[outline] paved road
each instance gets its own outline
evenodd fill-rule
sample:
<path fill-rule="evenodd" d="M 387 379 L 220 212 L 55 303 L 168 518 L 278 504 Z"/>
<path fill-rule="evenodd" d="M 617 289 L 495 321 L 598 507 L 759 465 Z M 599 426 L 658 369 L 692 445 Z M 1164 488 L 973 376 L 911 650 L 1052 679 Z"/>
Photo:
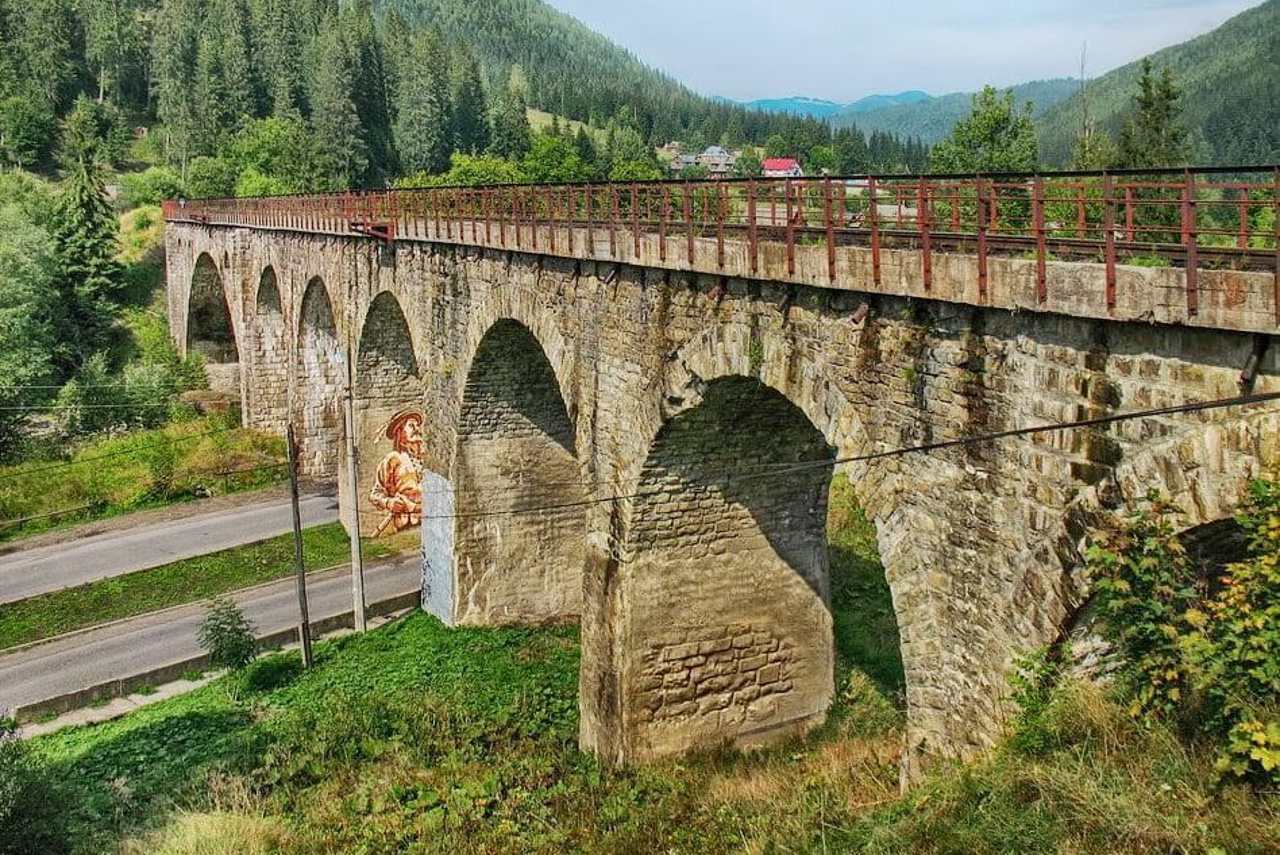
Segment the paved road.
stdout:
<path fill-rule="evenodd" d="M 68 635 L 0 657 L 0 711 L 14 709 L 108 682 L 141 674 L 201 655 L 195 636 L 206 611 L 204 604 L 194 604 L 143 616 L 87 632 Z M 294 579 L 288 578 L 233 595 L 262 637 L 297 625 L 298 615 Z M 420 589 L 420 558 L 409 555 L 365 567 L 366 602 L 372 604 Z M 342 568 L 308 576 L 308 603 L 311 623 L 352 611 L 349 569 Z"/>
<path fill-rule="evenodd" d="M 240 507 L 168 521 L 152 523 L 133 530 L 110 531 L 71 542 L 50 545 L 0 556 L 0 604 L 14 601 L 229 548 L 280 535 L 292 530 L 290 504 L 277 499 L 270 502 L 252 501 Z M 301 500 L 302 525 L 308 527 L 338 520 L 337 498 L 326 495 L 309 495 Z"/>

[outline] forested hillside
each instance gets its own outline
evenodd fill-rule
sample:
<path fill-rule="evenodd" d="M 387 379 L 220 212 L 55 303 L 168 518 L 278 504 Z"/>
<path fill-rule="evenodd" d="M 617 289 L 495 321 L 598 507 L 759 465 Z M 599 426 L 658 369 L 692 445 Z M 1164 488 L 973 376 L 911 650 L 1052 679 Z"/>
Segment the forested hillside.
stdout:
<path fill-rule="evenodd" d="M 813 118 L 751 110 L 697 95 L 541 0 L 344 0 L 0 0 L 0 41 L 9 49 L 0 55 L 0 164 L 50 173 L 64 160 L 69 127 L 104 141 L 93 158 L 109 166 L 127 167 L 131 137 L 149 131 L 150 155 L 176 169 L 190 194 L 231 193 L 251 195 L 381 185 L 406 176 L 438 175 L 450 169 L 453 154 L 490 155 L 514 164 L 529 154 L 533 140 L 524 110 L 530 107 L 591 125 L 598 133 L 567 133 L 583 163 L 564 166 L 565 145 L 552 152 L 553 168 L 532 170 L 539 180 L 603 177 L 644 178 L 661 174 L 652 147 L 672 141 L 738 146 L 781 140 L 786 153 L 798 154 L 830 142 L 830 129 Z M 884 162 L 845 162 L 847 171 L 919 167 L 918 146 L 864 143 L 849 150 L 887 150 Z"/>
<path fill-rule="evenodd" d="M 1280 0 L 1269 1 L 1242 13 L 1215 30 L 1184 43 L 1161 50 L 1149 57 L 1157 69 L 1169 69 L 1182 95 L 1183 123 L 1192 136 L 1192 161 L 1243 164 L 1280 160 Z M 1114 136 L 1118 135 L 1141 73 L 1141 62 L 1131 63 L 1092 81 L 1087 90 L 1089 117 L 1094 124 Z M 1039 120 L 1042 160 L 1050 165 L 1068 164 L 1081 126 L 1083 100 L 1078 94 L 1045 113 Z"/>
<path fill-rule="evenodd" d="M 879 131 L 905 137 L 916 137 L 928 144 L 934 144 L 949 134 L 957 122 L 969 114 L 972 104 L 973 93 L 961 92 L 873 109 L 853 109 L 853 105 L 834 117 L 833 122 L 838 126 L 856 126 L 865 132 Z M 1037 116 L 1078 90 L 1078 82 L 1068 78 L 1035 81 L 1012 87 L 1016 103 L 1032 102 Z"/>

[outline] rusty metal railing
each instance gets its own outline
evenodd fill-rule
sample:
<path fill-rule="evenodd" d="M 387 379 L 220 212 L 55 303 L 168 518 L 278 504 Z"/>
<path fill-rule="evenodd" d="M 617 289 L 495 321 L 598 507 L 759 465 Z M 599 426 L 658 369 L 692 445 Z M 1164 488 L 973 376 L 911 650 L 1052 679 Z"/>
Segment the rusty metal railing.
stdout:
<path fill-rule="evenodd" d="M 835 282 L 837 247 L 860 246 L 870 250 L 873 284 L 880 285 L 882 253 L 889 248 L 918 251 L 924 290 L 932 288 L 934 256 L 941 251 L 977 254 L 979 299 L 987 297 L 987 259 L 994 254 L 1035 260 L 1036 294 L 1042 303 L 1048 298 L 1047 264 L 1056 260 L 1092 261 L 1106 266 L 1106 306 L 1115 308 L 1117 266 L 1125 263 L 1185 267 L 1187 314 L 1197 314 L 1199 271 L 1221 268 L 1274 272 L 1275 304 L 1280 312 L 1280 165 L 1184 169 L 968 175 L 872 176 L 700 181 L 432 187 L 261 198 L 170 201 L 164 204 L 164 218 L 172 221 L 375 237 L 384 241 L 425 240 L 468 243 L 529 251 L 627 260 L 640 258 L 642 239 L 657 245 L 657 261 L 694 263 L 696 242 L 714 240 L 716 262 L 723 269 L 727 244 L 744 244 L 750 272 L 758 272 L 762 252 L 784 250 L 787 273 L 795 274 L 797 246 L 826 246 L 827 274 Z"/>

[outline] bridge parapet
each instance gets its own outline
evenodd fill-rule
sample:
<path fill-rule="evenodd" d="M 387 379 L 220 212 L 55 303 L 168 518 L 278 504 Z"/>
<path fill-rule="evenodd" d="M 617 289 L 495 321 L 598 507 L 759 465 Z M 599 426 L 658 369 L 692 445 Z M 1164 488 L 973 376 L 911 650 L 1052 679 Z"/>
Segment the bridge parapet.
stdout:
<path fill-rule="evenodd" d="M 446 243 L 970 304 L 1102 319 L 1155 322 L 1272 334 L 1280 324 L 1280 166 L 1170 170 L 983 175 L 871 176 L 678 182 L 442 187 L 248 199 L 170 201 L 164 207 L 169 221 L 405 241 Z"/>

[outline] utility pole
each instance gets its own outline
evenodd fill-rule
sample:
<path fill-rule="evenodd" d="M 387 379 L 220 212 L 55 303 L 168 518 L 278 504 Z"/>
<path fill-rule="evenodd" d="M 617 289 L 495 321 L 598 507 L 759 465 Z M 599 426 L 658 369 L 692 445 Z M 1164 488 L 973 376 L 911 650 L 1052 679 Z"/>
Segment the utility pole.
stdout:
<path fill-rule="evenodd" d="M 299 497 L 297 449 L 292 425 L 288 425 L 286 431 L 286 442 L 290 482 L 296 577 L 296 587 L 300 612 L 299 638 L 301 644 L 303 668 L 310 668 L 313 663 L 311 634 L 306 589 Z"/>
<path fill-rule="evenodd" d="M 347 386 L 344 411 L 349 505 L 350 509 L 350 539 L 354 627 L 356 631 L 362 633 L 367 630 L 359 515 L 359 492 L 360 488 L 358 474 L 357 447 L 355 436 L 354 393 L 352 355 L 348 347 L 347 358 Z"/>

